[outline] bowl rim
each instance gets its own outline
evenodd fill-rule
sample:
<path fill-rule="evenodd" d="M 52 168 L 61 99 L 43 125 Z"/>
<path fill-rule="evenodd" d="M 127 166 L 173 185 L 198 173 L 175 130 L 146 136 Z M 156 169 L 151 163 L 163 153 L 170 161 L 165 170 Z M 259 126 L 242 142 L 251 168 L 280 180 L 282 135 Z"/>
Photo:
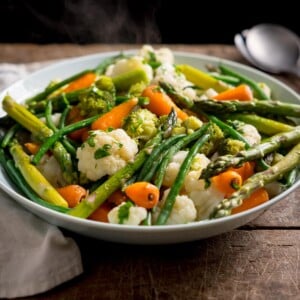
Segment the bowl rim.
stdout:
<path fill-rule="evenodd" d="M 86 225 L 101 230 L 109 229 L 113 231 L 136 232 L 142 233 L 145 232 L 159 232 L 182 231 L 196 229 L 199 227 L 206 227 L 215 226 L 249 216 L 260 211 L 262 212 L 284 198 L 293 191 L 298 188 L 300 184 L 299 178 L 291 187 L 264 203 L 242 212 L 232 215 L 215 219 L 209 219 L 197 221 L 185 224 L 143 226 L 107 223 L 86 219 L 76 217 L 55 211 L 38 204 L 17 192 L 13 187 L 13 183 L 9 186 L 5 184 L 0 179 L 0 188 L 9 196 L 22 205 L 22 202 L 26 204 L 26 210 L 29 206 L 32 213 L 38 212 L 45 213 L 51 217 L 58 218 L 72 223 L 75 225 Z M 231 67 L 246 71 L 267 79 L 276 85 L 290 93 L 300 102 L 300 95 L 290 87 L 279 80 L 261 71 L 238 62 L 223 58 L 208 55 L 182 51 L 177 51 L 171 50 L 175 57 L 187 57 L 203 61 L 208 61 L 217 64 L 222 63 Z M 113 56 L 122 52 L 128 54 L 135 54 L 139 49 L 131 49 L 122 51 L 109 51 L 57 60 L 52 62 L 54 63 L 29 74 L 23 78 L 10 85 L 0 92 L 0 98 L 2 99 L 4 95 L 33 76 L 37 76 L 41 74 L 50 72 L 53 69 L 61 68 L 66 65 L 87 60 L 99 59 L 99 63 L 104 58 Z M 2 172 L 6 178 L 8 177 L 6 173 L 1 166 Z M 17 99 L 21 103 L 24 99 Z M 13 196 L 10 195 L 12 192 Z"/>

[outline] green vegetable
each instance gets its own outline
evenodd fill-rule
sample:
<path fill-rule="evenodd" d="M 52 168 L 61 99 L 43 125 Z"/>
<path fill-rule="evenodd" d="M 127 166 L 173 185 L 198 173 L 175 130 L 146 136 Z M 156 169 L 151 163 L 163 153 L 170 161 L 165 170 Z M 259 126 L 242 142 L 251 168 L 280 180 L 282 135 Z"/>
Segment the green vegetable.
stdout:
<path fill-rule="evenodd" d="M 93 70 L 88 69 L 78 73 L 61 81 L 60 82 L 47 87 L 43 92 L 39 93 L 33 97 L 27 99 L 26 102 L 28 104 L 32 102 L 38 102 L 38 101 L 46 99 L 47 97 L 55 91 L 67 84 L 79 78 L 88 73 L 92 72 Z"/>
<path fill-rule="evenodd" d="M 209 75 L 216 79 L 220 81 L 222 81 L 228 84 L 230 84 L 236 86 L 240 84 L 240 80 L 236 77 L 227 75 L 223 75 L 216 72 L 210 72 Z"/>
<path fill-rule="evenodd" d="M 160 138 L 159 134 L 151 140 L 146 144 L 145 148 L 140 151 L 135 158 L 134 162 L 128 164 L 106 180 L 103 184 L 98 187 L 95 191 L 88 195 L 88 197 L 84 199 L 74 208 L 70 210 L 67 214 L 78 217 L 82 218 L 86 218 L 98 208 L 110 195 L 124 184 L 128 180 L 133 176 L 135 172 L 139 170 L 144 163 L 148 155 L 149 150 Z"/>
<path fill-rule="evenodd" d="M 119 224 L 124 224 L 124 221 L 128 220 L 130 213 L 130 209 L 133 205 L 134 204 L 130 201 L 126 201 L 125 204 L 121 205 L 119 209 L 118 214 Z"/>
<path fill-rule="evenodd" d="M 6 156 L 3 149 L 0 149 L 0 161 L 6 172 L 10 178 L 11 180 L 22 193 L 34 202 L 38 204 L 53 210 L 64 213 L 69 210 L 68 209 L 68 208 L 51 204 L 51 203 L 45 201 L 36 194 L 24 179 L 22 175 L 16 167 L 14 161 Z"/>
<path fill-rule="evenodd" d="M 260 88 L 259 84 L 254 81 L 246 76 L 242 75 L 228 67 L 223 65 L 218 66 L 223 74 L 238 78 L 239 79 L 241 83 L 245 83 L 246 84 L 252 88 L 258 99 L 264 100 L 268 100 L 269 98 L 265 93 L 261 87 Z"/>
<path fill-rule="evenodd" d="M 269 183 L 273 182 L 281 178 L 285 174 L 299 165 L 300 161 L 300 142 L 280 161 L 276 164 L 272 166 L 267 170 L 257 173 L 252 176 L 247 180 L 245 182 L 239 190 L 233 193 L 231 197 L 222 201 L 216 208 L 212 214 L 210 218 L 217 218 L 227 216 L 231 214 L 231 210 L 236 207 L 241 205 L 244 199 L 248 197 L 256 190 L 264 186 Z"/>
<path fill-rule="evenodd" d="M 209 138 L 209 134 L 204 134 L 192 147 L 189 151 L 180 168 L 176 178 L 164 203 L 157 220 L 156 221 L 156 225 L 164 225 L 167 221 L 170 215 L 178 194 L 181 189 L 184 182 L 185 177 L 190 167 L 194 157 L 195 157 L 201 147 Z"/>
<path fill-rule="evenodd" d="M 213 125 L 210 124 L 205 124 L 199 129 L 191 134 L 186 136 L 179 140 L 176 144 L 171 147 L 170 148 L 162 159 L 162 160 L 159 165 L 156 173 L 156 177 L 154 183 L 158 188 L 160 188 L 162 184 L 165 171 L 168 165 L 172 158 L 180 149 L 184 148 L 189 145 L 189 144 L 195 140 L 200 138 L 208 129 L 209 131 L 209 127 Z"/>
<path fill-rule="evenodd" d="M 117 76 L 113 77 L 113 82 L 117 91 L 128 91 L 130 87 L 134 84 L 142 82 L 148 83 L 150 81 L 149 80 L 146 73 L 143 69 L 137 69 L 122 74 Z"/>
<path fill-rule="evenodd" d="M 245 150 L 245 143 L 239 140 L 230 138 L 227 138 L 223 140 L 219 148 L 218 149 L 218 153 L 221 155 L 231 154 L 234 155 L 243 150 Z"/>
<path fill-rule="evenodd" d="M 167 93 L 178 106 L 188 108 L 192 107 L 194 103 L 195 102 L 182 94 L 184 93 L 181 93 L 175 90 L 173 86 L 171 84 L 164 82 L 159 82 L 160 87 Z"/>
<path fill-rule="evenodd" d="M 210 163 L 207 167 L 201 174 L 201 179 L 207 179 L 222 172 L 230 167 L 237 167 L 246 161 L 250 161 L 262 158 L 267 154 L 273 152 L 277 150 L 281 147 L 287 147 L 296 143 L 300 142 L 300 126 L 297 126 L 292 130 L 288 132 L 278 134 L 271 137 L 266 141 L 249 149 L 241 151 L 235 155 L 228 155 L 220 156 Z"/>
<path fill-rule="evenodd" d="M 21 127 L 20 124 L 14 124 L 6 133 L 3 139 L 2 138 L 1 147 L 4 148 L 10 143 L 10 142 L 14 137 L 17 131 L 20 130 Z"/>
<path fill-rule="evenodd" d="M 131 138 L 135 139 L 139 144 L 143 144 L 153 137 L 158 131 L 159 120 L 157 116 L 148 110 L 140 108 L 139 109 L 132 111 L 126 119 L 124 123 L 123 128 Z"/>
<path fill-rule="evenodd" d="M 27 155 L 23 150 L 21 145 L 15 141 L 10 144 L 9 149 L 12 156 L 15 162 L 16 166 L 20 171 L 24 178 L 28 184 L 41 198 L 50 203 L 55 205 L 64 207 L 68 207 L 68 203 L 64 199 L 56 190 L 46 179 L 35 166 L 31 164 L 30 160 L 30 156 Z"/>
<path fill-rule="evenodd" d="M 255 114 L 248 114 L 236 113 L 234 114 L 226 115 L 225 119 L 232 120 L 238 120 L 252 125 L 255 126 L 258 131 L 263 134 L 270 135 L 274 135 L 281 132 L 291 131 L 295 127 L 277 121 L 259 116 Z"/>

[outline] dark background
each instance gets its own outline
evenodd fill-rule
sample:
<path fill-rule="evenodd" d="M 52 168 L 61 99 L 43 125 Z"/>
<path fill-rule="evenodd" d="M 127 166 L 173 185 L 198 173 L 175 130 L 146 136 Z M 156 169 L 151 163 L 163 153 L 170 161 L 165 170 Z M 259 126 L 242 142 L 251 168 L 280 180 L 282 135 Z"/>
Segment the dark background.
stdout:
<path fill-rule="evenodd" d="M 49 1 L 43 0 L 1 0 L 0 5 L 0 42 L 12 43 L 16 42 L 45 43 L 77 43 L 81 44 L 92 43 L 184 43 L 188 44 L 217 43 L 232 44 L 235 33 L 259 23 L 274 23 L 283 24 L 300 35 L 300 21 L 292 16 L 297 12 L 296 1 L 255 1 L 245 0 L 231 4 L 229 0 L 218 1 L 205 0 L 207 1 L 189 0 L 176 1 L 168 0 L 137 1 L 131 0 L 53 0 Z"/>

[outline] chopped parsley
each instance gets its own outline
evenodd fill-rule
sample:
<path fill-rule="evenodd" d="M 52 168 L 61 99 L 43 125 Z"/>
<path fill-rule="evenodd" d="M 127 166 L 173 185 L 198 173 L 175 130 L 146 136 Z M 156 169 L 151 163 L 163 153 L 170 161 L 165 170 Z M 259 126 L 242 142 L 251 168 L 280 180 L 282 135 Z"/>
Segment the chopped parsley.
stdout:
<path fill-rule="evenodd" d="M 103 147 L 97 149 L 94 154 L 94 158 L 96 159 L 100 159 L 102 158 L 110 155 L 110 151 L 108 150 L 110 150 L 112 146 L 109 144 L 104 144 Z"/>
<path fill-rule="evenodd" d="M 118 211 L 118 214 L 119 224 L 123 224 L 125 220 L 128 220 L 130 212 L 130 209 L 133 205 L 133 203 L 129 201 L 128 200 L 125 204 L 121 205 Z"/>

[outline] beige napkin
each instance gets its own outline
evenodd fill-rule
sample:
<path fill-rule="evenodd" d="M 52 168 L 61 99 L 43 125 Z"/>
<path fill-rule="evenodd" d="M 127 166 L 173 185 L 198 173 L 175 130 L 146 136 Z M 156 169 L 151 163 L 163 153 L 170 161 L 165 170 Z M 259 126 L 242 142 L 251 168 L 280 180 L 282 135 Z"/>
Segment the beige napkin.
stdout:
<path fill-rule="evenodd" d="M 24 209 L 5 193 L 0 190 L 0 298 L 12 298 L 33 295 L 46 291 L 78 275 L 83 272 L 80 253 L 76 244 L 72 239 L 64 237 L 61 231 L 56 227 L 47 223 Z M 23 77 L 29 72 L 42 67 L 48 63 L 33 63 L 35 64 L 24 65 L 0 64 L 0 89 Z"/>

